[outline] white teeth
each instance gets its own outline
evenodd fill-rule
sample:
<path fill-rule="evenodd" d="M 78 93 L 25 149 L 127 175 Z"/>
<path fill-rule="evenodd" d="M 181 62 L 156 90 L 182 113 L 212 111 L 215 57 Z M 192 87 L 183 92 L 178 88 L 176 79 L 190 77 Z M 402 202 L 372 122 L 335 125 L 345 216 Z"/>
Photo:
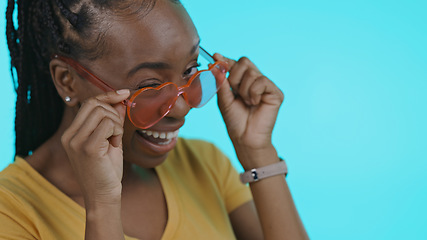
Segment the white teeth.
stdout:
<path fill-rule="evenodd" d="M 168 132 L 166 138 L 168 139 L 172 139 L 174 136 L 174 132 Z"/>
<path fill-rule="evenodd" d="M 170 140 L 178 136 L 179 132 L 179 129 L 173 132 L 160 132 L 152 131 L 142 130 L 140 131 L 148 136 L 153 136 L 155 138 L 166 139 Z M 166 144 L 171 141 L 167 141 L 161 144 Z"/>

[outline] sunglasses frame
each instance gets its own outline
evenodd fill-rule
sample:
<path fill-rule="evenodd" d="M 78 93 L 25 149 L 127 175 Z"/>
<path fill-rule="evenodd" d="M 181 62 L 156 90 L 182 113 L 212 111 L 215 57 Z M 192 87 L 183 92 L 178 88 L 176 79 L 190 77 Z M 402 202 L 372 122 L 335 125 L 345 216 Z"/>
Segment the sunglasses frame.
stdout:
<path fill-rule="evenodd" d="M 122 102 L 127 108 L 127 114 L 129 119 L 135 126 L 140 127 L 135 124 L 132 119 L 130 111 L 133 105 L 133 100 L 142 92 L 151 89 L 158 90 L 162 88 L 167 85 L 174 84 L 178 92 L 175 98 L 168 107 L 168 110 L 156 121 L 148 125 L 143 127 L 144 130 L 154 125 L 170 112 L 171 109 L 180 95 L 182 95 L 188 105 L 189 103 L 185 90 L 185 89 L 189 87 L 197 76 L 204 72 L 210 71 L 219 65 L 223 67 L 225 73 L 228 72 L 228 67 L 226 62 L 220 61 L 215 61 L 213 57 L 203 48 L 199 47 L 200 51 L 199 54 L 203 56 L 210 64 L 208 69 L 198 71 L 190 77 L 189 81 L 184 86 L 178 87 L 175 83 L 171 82 L 166 82 L 156 87 L 145 87 L 138 90 L 129 97 L 131 98 Z M 105 92 L 116 91 L 113 87 L 103 81 L 80 64 L 78 62 L 71 58 L 56 54 L 52 55 L 52 59 L 58 59 L 66 63 L 72 67 L 81 77 L 87 80 Z M 202 107 L 203 105 L 198 107 Z"/>

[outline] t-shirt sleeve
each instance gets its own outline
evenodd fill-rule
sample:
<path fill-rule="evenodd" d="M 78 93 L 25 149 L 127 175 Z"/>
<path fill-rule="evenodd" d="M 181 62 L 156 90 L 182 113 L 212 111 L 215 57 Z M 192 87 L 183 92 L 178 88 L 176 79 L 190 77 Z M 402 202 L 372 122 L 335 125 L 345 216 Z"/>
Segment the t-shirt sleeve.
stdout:
<path fill-rule="evenodd" d="M 212 145 L 213 150 L 215 158 L 215 161 L 212 161 L 213 165 L 214 171 L 218 170 L 216 175 L 217 177 L 216 181 L 219 185 L 221 194 L 224 200 L 228 214 L 234 210 L 248 201 L 252 200 L 252 196 L 249 187 L 241 182 L 238 173 L 231 163 L 227 156 L 224 155 L 219 149 Z"/>
<path fill-rule="evenodd" d="M 21 224 L 17 222 L 9 216 L 4 214 L 0 212 L 0 239 L 11 239 L 9 240 L 16 239 L 24 240 L 31 239 L 35 239 Z"/>
<path fill-rule="evenodd" d="M 20 239 L 24 240 L 31 239 L 36 239 L 33 234 L 29 232 L 30 224 L 26 215 L 22 210 L 22 206 L 19 206 L 19 202 L 8 194 L 7 192 L 0 188 L 0 239 Z"/>

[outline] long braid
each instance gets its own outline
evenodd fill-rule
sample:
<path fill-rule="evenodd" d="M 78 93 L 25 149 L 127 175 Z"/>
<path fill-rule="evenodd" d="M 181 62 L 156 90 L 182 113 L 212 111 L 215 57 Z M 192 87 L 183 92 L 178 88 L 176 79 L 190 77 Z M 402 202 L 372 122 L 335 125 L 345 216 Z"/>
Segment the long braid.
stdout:
<path fill-rule="evenodd" d="M 78 23 L 78 15 L 69 10 L 64 4 L 61 0 L 55 0 L 56 3 L 60 11 L 65 18 L 70 22 L 72 26 L 76 27 Z"/>
<path fill-rule="evenodd" d="M 12 62 L 11 63 L 11 70 L 12 78 L 14 85 L 15 89 L 17 89 L 17 81 L 15 77 L 16 77 L 13 70 L 13 67 L 19 59 L 17 59 L 18 52 L 17 35 L 17 31 L 14 26 L 13 23 L 13 13 L 15 9 L 15 1 L 13 0 L 8 0 L 8 3 L 6 13 L 7 24 L 6 25 L 7 41 L 9 49 L 10 55 L 15 57 L 11 58 Z"/>
<path fill-rule="evenodd" d="M 18 29 L 15 29 L 13 15 L 15 8 L 15 0 L 9 0 L 6 14 L 7 18 L 7 27 L 6 31 L 7 35 L 12 68 L 16 68 L 17 78 L 13 77 L 17 93 L 15 126 L 16 136 L 16 154 L 26 156 L 48 138 L 52 135 L 59 125 L 63 110 L 63 104 L 57 93 L 51 80 L 48 69 L 47 47 L 43 47 L 43 36 L 36 33 L 32 27 L 37 20 L 39 26 L 47 25 L 54 26 L 52 17 L 49 20 L 46 14 L 39 14 L 42 12 L 48 12 L 52 13 L 50 5 L 45 1 L 17 1 L 18 21 Z M 51 31 L 51 35 L 55 38 L 59 37 L 58 31 Z M 50 24 L 43 24 L 50 22 Z"/>

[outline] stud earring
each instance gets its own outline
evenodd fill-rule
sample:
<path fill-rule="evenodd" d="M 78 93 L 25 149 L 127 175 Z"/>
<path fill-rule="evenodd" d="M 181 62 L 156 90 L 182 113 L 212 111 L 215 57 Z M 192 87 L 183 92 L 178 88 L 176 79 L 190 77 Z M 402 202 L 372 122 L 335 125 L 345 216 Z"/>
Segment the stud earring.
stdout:
<path fill-rule="evenodd" d="M 66 102 L 70 102 L 71 100 L 72 99 L 68 96 L 66 96 L 65 99 Z"/>

